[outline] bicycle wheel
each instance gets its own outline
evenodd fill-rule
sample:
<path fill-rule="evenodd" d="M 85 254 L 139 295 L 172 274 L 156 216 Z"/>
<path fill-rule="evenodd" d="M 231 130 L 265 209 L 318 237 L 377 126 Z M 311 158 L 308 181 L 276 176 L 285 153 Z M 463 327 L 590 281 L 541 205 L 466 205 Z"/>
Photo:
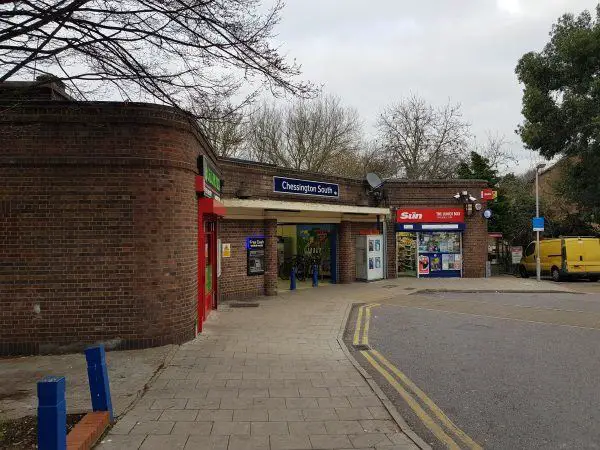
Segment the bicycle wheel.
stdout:
<path fill-rule="evenodd" d="M 296 264 L 296 279 L 300 281 L 305 281 L 307 276 L 307 274 L 306 265 L 304 261 L 298 261 Z"/>

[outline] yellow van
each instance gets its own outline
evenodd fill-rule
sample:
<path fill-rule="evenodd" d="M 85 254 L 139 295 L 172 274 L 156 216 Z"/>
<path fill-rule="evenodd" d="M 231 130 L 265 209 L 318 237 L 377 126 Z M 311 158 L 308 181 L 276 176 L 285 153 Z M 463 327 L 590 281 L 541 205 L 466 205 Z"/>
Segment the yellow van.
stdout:
<path fill-rule="evenodd" d="M 587 278 L 594 282 L 600 279 L 600 238 L 586 237 L 565 237 L 554 239 L 540 240 L 540 262 L 542 275 L 550 275 L 554 281 L 559 281 L 565 278 Z M 532 242 L 527 247 L 520 262 L 519 269 L 520 275 L 525 278 L 531 275 L 536 276 L 536 242 Z"/>

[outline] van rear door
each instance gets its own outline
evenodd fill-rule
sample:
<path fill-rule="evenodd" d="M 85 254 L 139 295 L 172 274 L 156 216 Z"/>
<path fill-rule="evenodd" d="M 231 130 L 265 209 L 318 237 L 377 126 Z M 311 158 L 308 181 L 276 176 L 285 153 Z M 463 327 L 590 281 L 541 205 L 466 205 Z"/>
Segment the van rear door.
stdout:
<path fill-rule="evenodd" d="M 583 256 L 585 271 L 589 273 L 600 273 L 600 239 L 594 238 L 587 238 L 583 240 Z"/>

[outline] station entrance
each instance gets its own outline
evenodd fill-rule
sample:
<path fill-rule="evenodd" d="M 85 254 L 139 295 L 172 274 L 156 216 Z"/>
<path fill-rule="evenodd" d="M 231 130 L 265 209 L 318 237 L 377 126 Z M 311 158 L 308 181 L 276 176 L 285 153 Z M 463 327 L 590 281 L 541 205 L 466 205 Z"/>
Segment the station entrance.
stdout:
<path fill-rule="evenodd" d="M 277 225 L 277 240 L 278 284 L 281 289 L 289 289 L 290 279 L 292 268 L 295 272 L 297 288 L 312 287 L 313 275 L 316 269 L 319 284 L 328 283 L 337 283 L 338 275 L 338 224 L 289 224 L 283 223 Z"/>

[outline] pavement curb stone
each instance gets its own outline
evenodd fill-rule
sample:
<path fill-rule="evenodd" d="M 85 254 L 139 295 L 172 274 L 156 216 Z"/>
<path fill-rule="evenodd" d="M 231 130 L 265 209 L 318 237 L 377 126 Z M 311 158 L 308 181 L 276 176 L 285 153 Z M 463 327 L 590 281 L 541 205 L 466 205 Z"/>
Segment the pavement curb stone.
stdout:
<path fill-rule="evenodd" d="M 405 295 L 425 294 L 444 293 L 477 293 L 518 294 L 541 294 L 539 293 L 556 294 L 558 293 L 580 295 L 583 293 L 570 290 L 543 290 L 545 289 L 537 290 L 520 290 L 506 289 L 504 290 L 484 289 L 419 289 Z"/>
<path fill-rule="evenodd" d="M 412 430 L 386 395 L 377 384 L 373 378 L 360 364 L 349 351 L 343 338 L 352 309 L 357 306 L 365 303 L 349 303 L 346 308 L 340 329 L 338 333 L 337 340 L 345 355 L 355 368 L 367 382 L 371 388 L 382 402 L 385 407 L 403 433 L 416 445 L 423 450 L 430 450 L 433 449 Z"/>

